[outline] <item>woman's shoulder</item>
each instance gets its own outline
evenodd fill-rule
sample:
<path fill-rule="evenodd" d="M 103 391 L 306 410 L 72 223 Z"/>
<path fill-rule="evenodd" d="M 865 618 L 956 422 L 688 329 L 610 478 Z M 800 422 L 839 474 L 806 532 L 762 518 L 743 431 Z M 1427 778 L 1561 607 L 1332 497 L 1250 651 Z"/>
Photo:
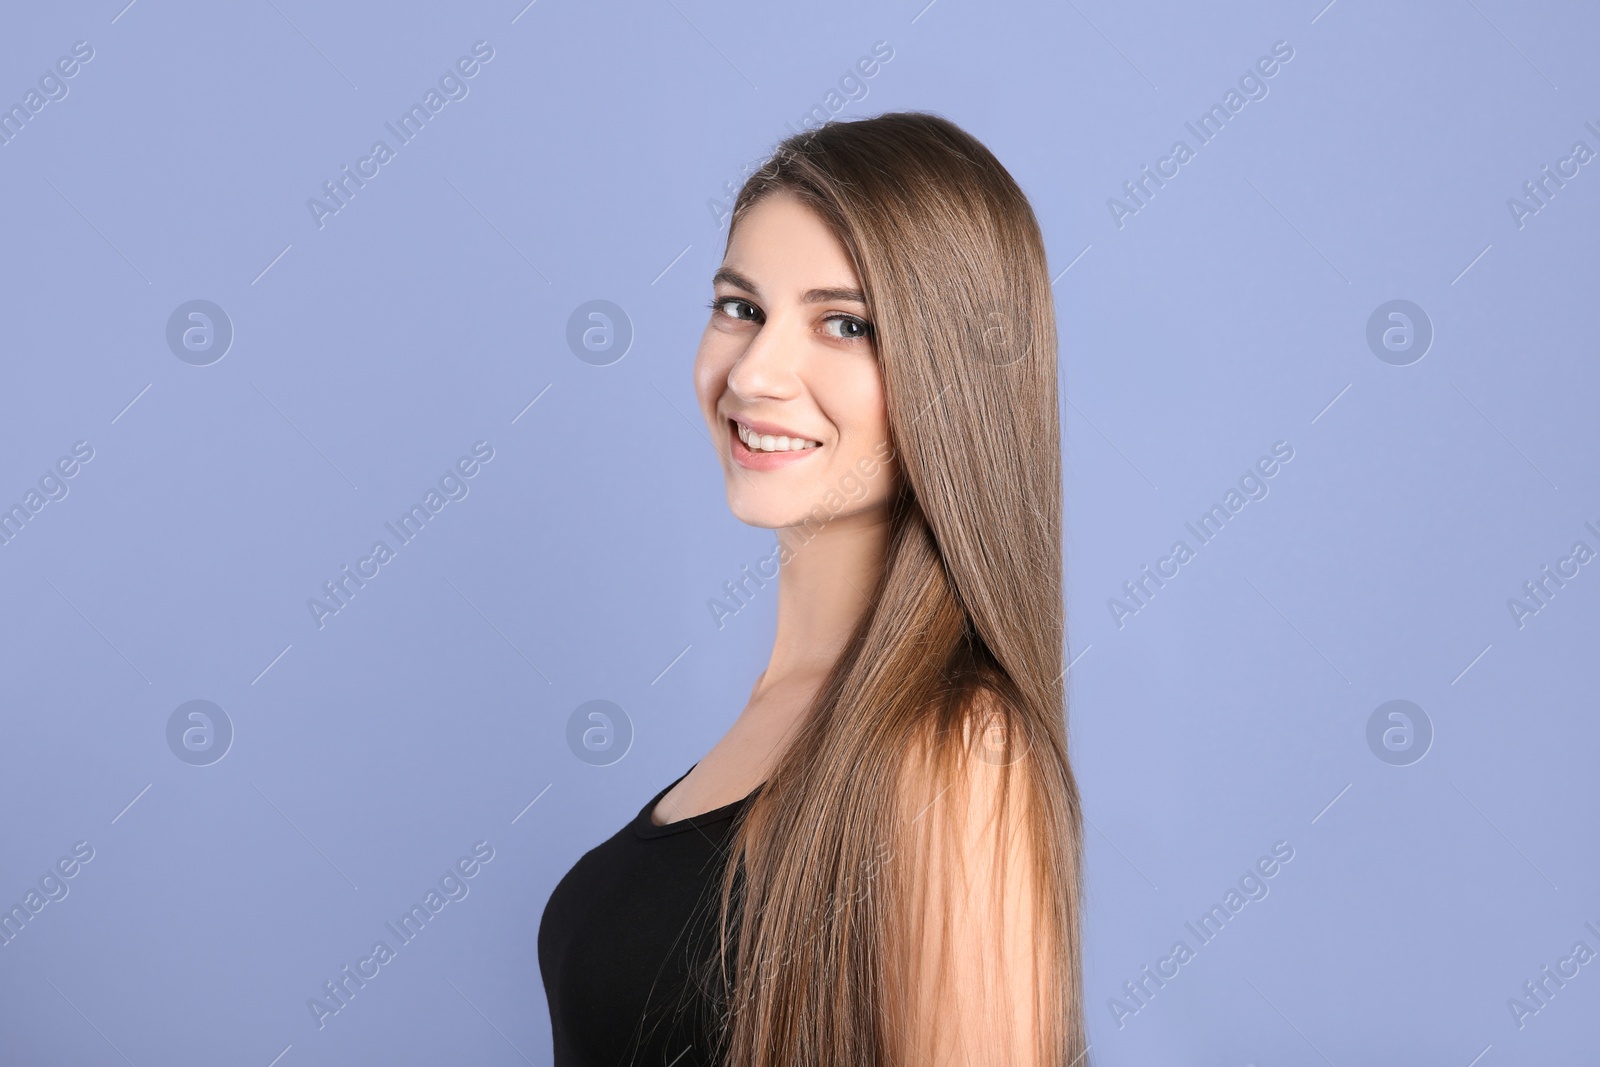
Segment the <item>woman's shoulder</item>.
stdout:
<path fill-rule="evenodd" d="M 1014 825 L 1023 813 L 1017 801 L 1026 802 L 1031 778 L 1026 764 L 1031 748 L 1030 732 L 1016 700 L 1003 686 L 979 682 L 951 696 L 941 715 L 928 719 L 910 738 L 898 790 L 898 800 L 913 818 L 938 806 L 945 818 L 971 829 L 1003 816 Z"/>
<path fill-rule="evenodd" d="M 980 680 L 971 682 L 944 694 L 940 708 L 917 724 L 907 742 L 914 756 L 925 761 L 948 752 L 960 751 L 989 767 L 1014 765 L 1023 753 L 1021 743 L 1027 731 L 1020 702 L 1008 686 L 1001 683 Z"/>

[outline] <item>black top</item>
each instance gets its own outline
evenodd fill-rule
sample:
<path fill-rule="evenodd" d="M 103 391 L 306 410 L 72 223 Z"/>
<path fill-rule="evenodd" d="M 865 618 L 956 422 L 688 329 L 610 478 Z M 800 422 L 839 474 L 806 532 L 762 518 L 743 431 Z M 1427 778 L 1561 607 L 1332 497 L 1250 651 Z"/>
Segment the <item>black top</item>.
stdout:
<path fill-rule="evenodd" d="M 734 818 L 760 787 L 743 799 L 688 819 L 657 827 L 650 812 L 686 772 L 655 795 L 625 827 L 581 857 L 555 887 L 545 907 L 538 932 L 538 956 L 551 1017 L 555 1067 L 620 1067 L 624 1065 L 690 1067 L 715 1065 L 720 1033 L 721 994 L 709 991 L 690 969 L 714 959 L 718 900 Z"/>

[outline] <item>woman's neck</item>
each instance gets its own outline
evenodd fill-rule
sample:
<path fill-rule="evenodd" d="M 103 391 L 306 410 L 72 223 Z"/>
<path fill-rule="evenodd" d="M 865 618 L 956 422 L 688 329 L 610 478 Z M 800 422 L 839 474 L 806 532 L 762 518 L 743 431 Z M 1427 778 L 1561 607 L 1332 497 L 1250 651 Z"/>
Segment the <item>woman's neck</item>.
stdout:
<path fill-rule="evenodd" d="M 779 531 L 780 542 L 787 550 L 788 561 L 781 564 L 778 587 L 776 635 L 772 654 L 752 696 L 787 681 L 814 678 L 818 684 L 834 664 L 864 613 L 868 610 L 885 561 L 891 528 L 886 508 L 869 512 L 833 519 L 820 528 L 790 527 Z"/>

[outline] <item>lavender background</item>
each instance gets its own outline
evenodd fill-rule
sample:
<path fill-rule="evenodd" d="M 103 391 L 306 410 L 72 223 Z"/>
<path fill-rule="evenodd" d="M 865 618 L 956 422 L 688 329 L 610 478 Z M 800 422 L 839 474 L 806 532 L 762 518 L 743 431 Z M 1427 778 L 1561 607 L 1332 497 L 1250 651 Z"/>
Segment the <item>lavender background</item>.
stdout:
<path fill-rule="evenodd" d="M 0 107 L 22 106 L 0 139 L 0 507 L 21 506 L 0 543 L 0 908 L 23 907 L 0 945 L 0 1062 L 19 1064 L 549 1063 L 549 1029 L 533 941 L 544 898 L 569 865 L 705 752 L 740 708 L 773 640 L 771 585 L 718 626 L 708 603 L 774 542 L 731 518 L 691 393 L 690 367 L 731 198 L 745 172 L 808 117 L 924 108 L 953 118 L 992 147 L 1033 200 L 1049 246 L 1061 330 L 1072 744 L 1089 817 L 1086 991 L 1095 1064 L 1547 1064 L 1593 1058 L 1600 1033 L 1600 962 L 1587 962 L 1540 1006 L 1524 989 L 1583 943 L 1600 953 L 1596 692 L 1600 602 L 1595 245 L 1600 165 L 1572 151 L 1600 152 L 1599 16 L 1580 3 L 1438 2 L 931 4 L 492 3 L 355 5 L 74 2 L 0 5 Z M 410 944 L 386 930 L 480 842 L 490 851 Z M 396 956 L 320 1027 L 307 1003 L 382 938 Z M 1278 844 L 1291 853 L 1207 942 L 1189 930 Z M 307 604 L 383 539 L 395 552 L 320 626 Z M 382 139 L 393 152 L 338 209 L 323 190 Z M 1195 553 L 1140 605 L 1123 592 L 1182 538 Z M 1193 153 L 1151 196 L 1125 193 L 1181 139 Z M 440 104 L 408 143 L 387 129 L 433 88 Z M 612 701 L 610 749 L 585 749 L 586 709 Z M 407 544 L 387 529 L 433 489 L 436 511 Z M 1144 978 L 1181 938 L 1194 952 L 1162 986 Z M 1185 525 L 1232 502 L 1224 528 L 1204 544 Z M 1267 478 L 1246 477 L 1279 441 L 1293 455 Z M 1207 142 L 1188 129 L 1216 103 L 1227 119 Z"/>

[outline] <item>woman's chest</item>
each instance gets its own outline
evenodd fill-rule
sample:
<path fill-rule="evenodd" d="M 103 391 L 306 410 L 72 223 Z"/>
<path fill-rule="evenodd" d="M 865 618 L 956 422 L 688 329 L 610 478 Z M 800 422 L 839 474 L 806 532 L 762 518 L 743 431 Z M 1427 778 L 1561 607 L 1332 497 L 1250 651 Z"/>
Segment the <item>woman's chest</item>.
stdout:
<path fill-rule="evenodd" d="M 727 825 L 644 829 L 665 832 L 653 837 L 640 836 L 636 822 L 584 856 L 555 887 L 542 915 L 538 937 L 539 960 L 549 1002 L 558 1064 L 669 1062 L 691 1045 L 709 1051 L 715 1032 L 716 1004 L 711 991 L 719 898 Z M 702 1061 L 686 1054 L 679 1067 Z"/>

